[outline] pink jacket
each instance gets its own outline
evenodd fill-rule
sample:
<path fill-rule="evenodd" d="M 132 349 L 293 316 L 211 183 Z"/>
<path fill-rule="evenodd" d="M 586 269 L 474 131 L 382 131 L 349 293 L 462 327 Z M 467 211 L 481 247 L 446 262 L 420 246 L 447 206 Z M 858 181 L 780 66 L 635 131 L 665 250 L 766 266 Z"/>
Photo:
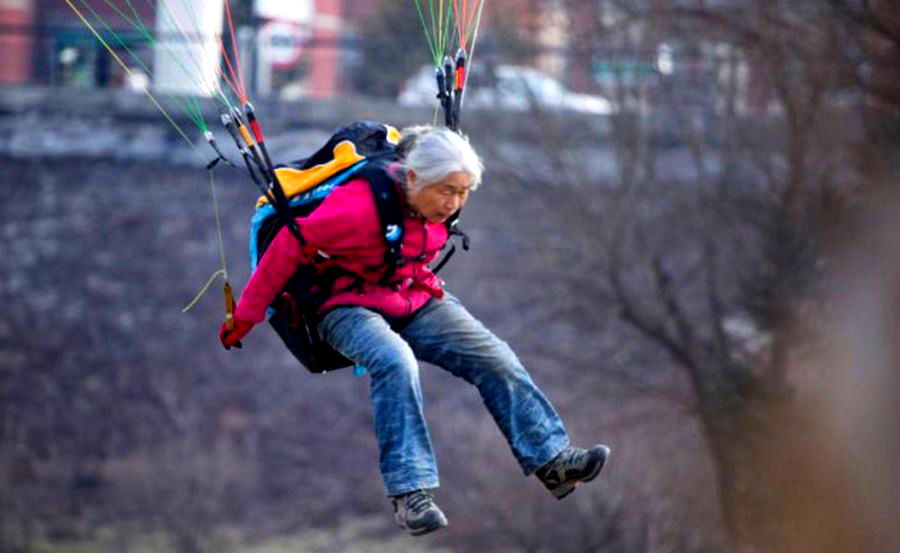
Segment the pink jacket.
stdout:
<path fill-rule="evenodd" d="M 301 264 L 310 263 L 318 250 L 330 257 L 329 261 L 366 279 L 361 288 L 352 286 L 356 280 L 349 276 L 339 277 L 333 289 L 335 293 L 322 305 L 321 312 L 338 306 L 360 306 L 369 308 L 389 317 L 407 316 L 421 308 L 432 297 L 443 298 L 443 283 L 426 265 L 436 258 L 448 238 L 447 227 L 441 223 L 431 223 L 407 209 L 401 253 L 405 263 L 399 266 L 386 287 L 379 283 L 386 269 L 384 259 L 386 247 L 369 182 L 358 178 L 334 190 L 311 215 L 296 219 L 300 232 L 309 244 L 303 249 L 287 228 L 282 229 L 271 243 L 245 287 L 235 312 L 236 318 L 255 323 L 263 322 L 268 307 Z"/>

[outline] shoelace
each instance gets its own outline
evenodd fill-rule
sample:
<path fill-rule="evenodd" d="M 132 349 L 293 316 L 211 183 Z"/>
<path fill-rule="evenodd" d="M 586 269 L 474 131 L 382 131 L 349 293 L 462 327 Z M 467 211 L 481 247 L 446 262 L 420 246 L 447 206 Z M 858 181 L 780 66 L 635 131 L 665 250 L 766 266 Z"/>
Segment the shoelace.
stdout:
<path fill-rule="evenodd" d="M 419 492 L 415 492 L 406 497 L 406 505 L 409 510 L 416 514 L 419 514 L 428 508 L 432 503 L 432 497 L 430 493 L 423 491 Z"/>
<path fill-rule="evenodd" d="M 584 450 L 574 448 L 565 452 L 560 456 L 561 458 L 554 464 L 556 469 L 567 469 L 582 462 L 583 458 L 587 452 Z"/>

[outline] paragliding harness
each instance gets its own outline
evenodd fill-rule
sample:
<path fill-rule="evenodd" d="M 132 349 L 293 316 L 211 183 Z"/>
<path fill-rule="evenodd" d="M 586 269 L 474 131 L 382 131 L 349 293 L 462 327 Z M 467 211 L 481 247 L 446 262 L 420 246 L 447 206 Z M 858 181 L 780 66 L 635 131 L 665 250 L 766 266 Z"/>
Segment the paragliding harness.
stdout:
<path fill-rule="evenodd" d="M 401 263 L 404 209 L 394 181 L 388 173 L 388 164 L 399 160 L 396 149 L 400 136 L 396 129 L 388 125 L 366 121 L 358 121 L 336 131 L 323 147 L 306 159 L 275 169 L 288 202 L 290 218 L 304 217 L 312 213 L 333 190 L 352 179 L 363 178 L 370 183 L 385 245 L 385 272 L 379 281 L 386 286 Z M 333 294 L 335 281 L 342 276 L 352 276 L 356 287 L 366 282 L 361 276 L 328 262 L 329 258 L 324 252 L 318 251 L 311 263 L 301 265 L 269 308 L 269 322 L 291 352 L 310 372 L 321 373 L 353 365 L 350 361 L 320 339 L 317 329 L 320 307 Z M 251 268 L 255 269 L 269 245 L 284 226 L 287 217 L 261 197 L 251 223 L 250 244 Z M 463 236 L 463 247 L 468 250 L 468 239 L 456 226 L 457 220 L 455 216 L 448 224 L 449 234 Z M 455 243 L 433 270 L 439 271 L 455 251 Z M 296 235 L 306 249 L 301 235 Z"/>

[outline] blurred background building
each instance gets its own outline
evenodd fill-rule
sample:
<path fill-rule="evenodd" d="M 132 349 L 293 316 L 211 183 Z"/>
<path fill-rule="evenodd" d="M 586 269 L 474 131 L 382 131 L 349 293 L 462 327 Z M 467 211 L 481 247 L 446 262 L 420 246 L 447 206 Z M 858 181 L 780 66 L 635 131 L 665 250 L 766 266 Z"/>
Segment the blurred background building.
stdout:
<path fill-rule="evenodd" d="M 549 84 L 577 93 L 610 96 L 618 94 L 617 109 L 646 109 L 662 84 L 675 82 L 687 105 L 703 111 L 725 109 L 716 104 L 716 88 L 735 73 L 744 92 L 739 95 L 738 109 L 762 112 L 766 108 L 765 82 L 745 59 L 736 60 L 737 51 L 711 37 L 703 43 L 692 40 L 690 44 L 655 27 L 651 33 L 646 22 L 622 24 L 629 19 L 616 2 L 496 0 L 486 8 L 478 63 L 492 70 L 502 63 L 533 69 L 556 82 Z M 243 0 L 232 4 L 241 69 L 252 97 L 292 100 L 303 98 L 327 99 L 343 94 L 397 96 L 427 59 L 420 30 L 384 17 L 391 3 L 378 0 Z M 53 0 L 0 0 L 0 50 L 5 61 L 0 69 L 0 84 L 89 88 L 141 88 L 148 85 L 164 92 L 186 92 L 181 71 L 166 72 L 164 55 L 156 58 L 145 34 L 126 24 L 120 13 L 133 11 L 161 41 L 185 42 L 176 20 L 193 21 L 204 36 L 182 48 L 206 48 L 210 73 L 222 62 L 213 37 L 219 32 L 227 45 L 231 43 L 220 3 L 200 3 L 203 13 L 182 14 L 174 19 L 166 15 L 183 4 L 179 2 L 127 2 L 123 0 L 95 3 L 96 14 L 111 26 L 100 31 L 132 67 L 132 75 L 124 72 L 64 2 Z M 390 40 L 412 45 L 402 60 L 366 45 L 373 33 L 391 34 Z M 387 73 L 393 83 L 387 87 L 373 86 L 367 72 Z M 134 51 L 155 74 L 155 83 L 124 52 Z M 412 6 L 405 6 L 403 17 L 418 25 Z"/>

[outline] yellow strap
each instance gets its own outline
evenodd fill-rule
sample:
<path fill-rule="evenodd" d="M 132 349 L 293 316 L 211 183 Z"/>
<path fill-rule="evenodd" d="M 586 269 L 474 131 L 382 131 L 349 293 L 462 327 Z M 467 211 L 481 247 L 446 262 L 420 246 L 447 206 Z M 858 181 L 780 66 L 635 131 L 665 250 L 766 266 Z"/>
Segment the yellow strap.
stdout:
<path fill-rule="evenodd" d="M 366 158 L 356 152 L 356 147 L 350 140 L 339 142 L 333 149 L 334 157 L 327 162 L 302 170 L 290 168 L 279 168 L 275 169 L 278 179 L 287 198 L 291 198 L 304 192 L 316 186 L 332 175 L 351 166 L 356 163 Z M 268 203 L 268 199 L 263 195 L 257 202 L 257 208 Z"/>

